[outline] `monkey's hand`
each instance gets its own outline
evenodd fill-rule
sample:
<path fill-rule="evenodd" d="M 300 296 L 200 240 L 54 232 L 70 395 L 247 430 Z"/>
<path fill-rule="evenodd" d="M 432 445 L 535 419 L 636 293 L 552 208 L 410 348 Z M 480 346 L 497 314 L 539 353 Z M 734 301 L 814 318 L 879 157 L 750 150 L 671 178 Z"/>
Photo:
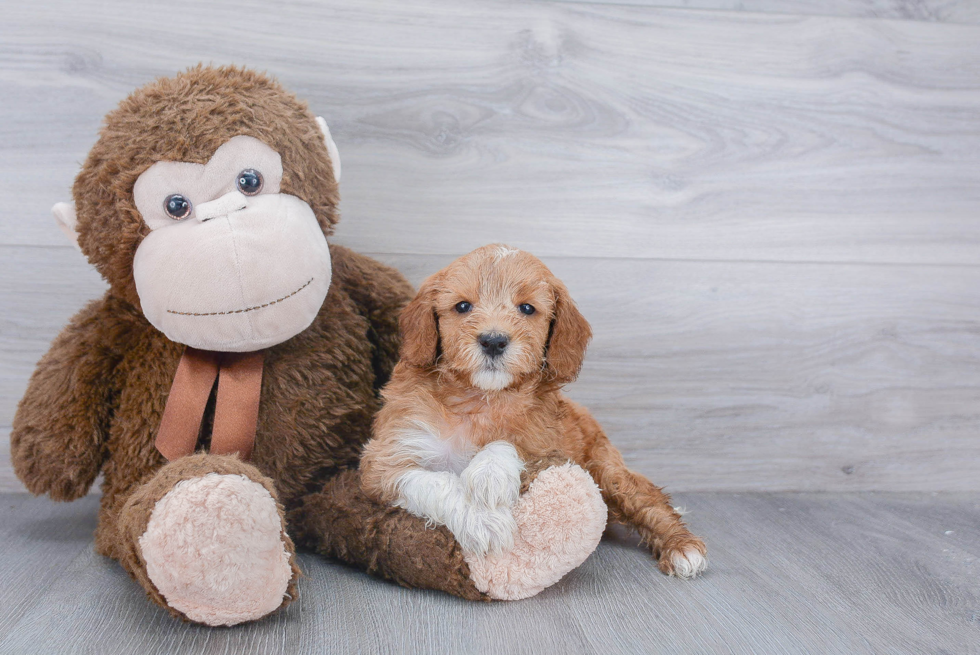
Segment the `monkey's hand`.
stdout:
<path fill-rule="evenodd" d="M 11 433 L 11 457 L 15 472 L 33 494 L 48 494 L 55 500 L 73 500 L 85 494 L 97 476 L 103 460 L 108 418 L 111 412 L 111 383 L 115 360 L 100 343 L 102 321 L 100 317 L 105 301 L 96 301 L 81 311 L 60 334 L 37 366 L 15 416 Z"/>
<path fill-rule="evenodd" d="M 11 455 L 16 475 L 34 495 L 49 494 L 52 499 L 60 501 L 74 500 L 85 495 L 98 474 L 102 461 L 102 454 L 98 448 L 76 448 L 76 440 L 57 434 L 46 433 L 41 430 L 18 426 L 11 434 Z"/>

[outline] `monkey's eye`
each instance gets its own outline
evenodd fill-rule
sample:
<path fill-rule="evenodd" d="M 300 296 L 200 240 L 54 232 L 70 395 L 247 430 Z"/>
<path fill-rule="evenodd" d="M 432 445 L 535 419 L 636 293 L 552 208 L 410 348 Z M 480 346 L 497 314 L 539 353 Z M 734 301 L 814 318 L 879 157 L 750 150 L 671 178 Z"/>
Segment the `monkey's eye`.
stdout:
<path fill-rule="evenodd" d="M 535 313 L 536 310 L 535 307 L 527 303 L 523 303 L 518 306 L 519 311 L 524 314 L 529 316 Z"/>
<path fill-rule="evenodd" d="M 457 313 L 464 314 L 468 312 L 472 309 L 472 304 L 466 301 L 462 301 L 457 303 L 454 308 Z"/>
<path fill-rule="evenodd" d="M 247 169 L 239 173 L 237 180 L 237 187 L 245 196 L 253 196 L 257 194 L 261 191 L 263 184 L 263 180 L 261 174 L 257 171 L 253 169 Z"/>
<path fill-rule="evenodd" d="M 179 194 L 172 194 L 167 197 L 164 202 L 164 209 L 168 216 L 175 220 L 180 220 L 185 218 L 190 215 L 192 208 L 191 202 L 185 197 Z"/>

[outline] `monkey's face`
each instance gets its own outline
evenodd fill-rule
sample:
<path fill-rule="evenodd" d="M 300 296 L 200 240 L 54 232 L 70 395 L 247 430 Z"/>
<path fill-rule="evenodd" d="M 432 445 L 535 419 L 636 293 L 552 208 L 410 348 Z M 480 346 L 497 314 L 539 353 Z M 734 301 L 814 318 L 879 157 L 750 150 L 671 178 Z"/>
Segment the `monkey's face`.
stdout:
<path fill-rule="evenodd" d="M 301 332 L 312 323 L 324 301 L 332 278 L 329 247 L 312 208 L 300 198 L 280 192 L 283 170 L 280 155 L 262 141 L 248 136 L 235 136 L 218 148 L 207 164 L 159 161 L 141 174 L 134 185 L 134 202 L 151 232 L 140 242 L 132 265 L 139 302 L 148 321 L 173 341 L 208 350 L 239 352 L 253 351 L 280 343 Z"/>

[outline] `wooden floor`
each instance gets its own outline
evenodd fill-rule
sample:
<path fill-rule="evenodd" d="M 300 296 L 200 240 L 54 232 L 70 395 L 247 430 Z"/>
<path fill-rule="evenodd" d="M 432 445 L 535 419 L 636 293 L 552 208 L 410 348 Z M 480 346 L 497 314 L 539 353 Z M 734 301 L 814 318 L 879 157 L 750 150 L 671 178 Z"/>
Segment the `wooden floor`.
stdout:
<path fill-rule="evenodd" d="M 0 653 L 287 653 L 738 653 L 761 654 L 794 653 L 980 653 L 980 494 L 678 494 L 675 499 L 689 511 L 688 520 L 710 545 L 709 573 L 693 582 L 666 578 L 627 534 L 608 536 L 589 560 L 556 586 L 531 599 L 513 603 L 471 604 L 443 594 L 403 589 L 312 555 L 302 555 L 301 598 L 285 611 L 254 624 L 227 629 L 211 629 L 176 622 L 149 601 L 116 563 L 94 554 L 92 544 L 97 498 L 89 497 L 67 506 L 21 494 L 0 494 Z"/>

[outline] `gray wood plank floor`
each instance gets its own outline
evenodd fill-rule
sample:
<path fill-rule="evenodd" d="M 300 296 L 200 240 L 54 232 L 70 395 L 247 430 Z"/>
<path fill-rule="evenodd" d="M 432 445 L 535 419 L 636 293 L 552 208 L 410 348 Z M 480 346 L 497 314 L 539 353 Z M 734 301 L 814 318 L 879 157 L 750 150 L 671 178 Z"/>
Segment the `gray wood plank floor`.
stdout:
<path fill-rule="evenodd" d="M 0 494 L 0 652 L 7 653 L 377 653 L 980 653 L 980 494 L 723 494 L 691 493 L 674 497 L 689 510 L 688 521 L 708 541 L 712 565 L 705 577 L 689 582 L 665 578 L 630 536 L 618 531 L 608 536 L 584 565 L 538 597 L 515 603 L 470 604 L 442 594 L 400 588 L 312 555 L 302 555 L 301 599 L 285 611 L 254 624 L 227 629 L 210 629 L 175 622 L 150 602 L 117 564 L 93 554 L 91 539 L 97 502 L 93 496 L 66 506 L 20 494 Z"/>

